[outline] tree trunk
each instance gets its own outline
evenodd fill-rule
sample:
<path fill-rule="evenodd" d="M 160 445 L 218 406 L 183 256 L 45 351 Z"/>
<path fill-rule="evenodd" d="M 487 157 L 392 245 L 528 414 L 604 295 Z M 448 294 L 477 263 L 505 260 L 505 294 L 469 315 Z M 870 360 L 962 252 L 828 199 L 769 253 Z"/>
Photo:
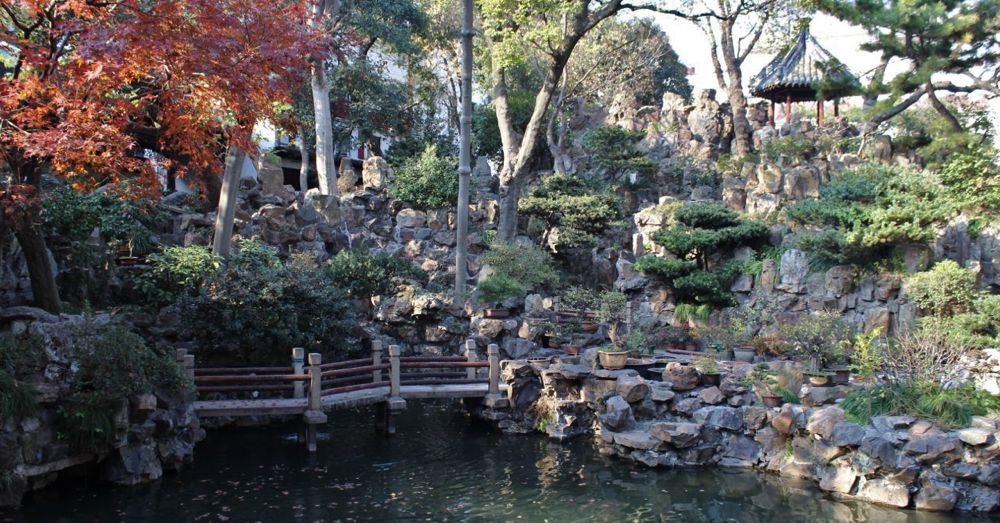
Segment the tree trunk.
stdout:
<path fill-rule="evenodd" d="M 462 109 L 460 124 L 460 159 L 458 172 L 459 180 L 459 190 L 456 214 L 456 270 L 454 294 L 455 304 L 463 303 L 468 278 L 466 257 L 467 249 L 469 203 L 469 191 L 471 168 L 471 132 L 473 52 L 473 0 L 463 0 L 462 59 L 461 95 Z"/>
<path fill-rule="evenodd" d="M 300 191 L 304 194 L 308 189 L 308 177 L 311 166 L 311 156 L 309 150 L 309 144 L 304 130 L 300 130 L 297 141 L 301 152 L 301 159 L 299 179 Z"/>
<path fill-rule="evenodd" d="M 501 192 L 499 204 L 498 220 L 497 239 L 503 242 L 513 242 L 517 234 L 517 227 L 518 217 L 517 212 L 521 189 L 521 179 L 515 176 L 510 184 L 501 187 Z"/>
<path fill-rule="evenodd" d="M 323 64 L 319 62 L 313 64 L 311 71 L 311 89 L 314 106 L 316 139 L 316 165 L 319 189 L 322 194 L 329 195 L 337 194 L 336 170 L 334 152 L 334 142 L 329 87 L 328 79 Z"/>
<path fill-rule="evenodd" d="M 55 277 L 55 269 L 49 254 L 40 224 L 32 220 L 15 230 L 15 235 L 20 245 L 26 261 L 35 305 L 51 313 L 56 314 L 60 313 L 62 309 Z"/>
<path fill-rule="evenodd" d="M 736 156 L 744 156 L 750 153 L 752 148 L 752 131 L 746 115 L 747 111 L 747 103 L 742 84 L 742 75 L 733 40 L 733 26 L 731 21 L 727 20 L 721 23 L 720 31 L 722 43 L 722 54 L 728 76 L 728 97 L 732 114 L 733 122 L 734 140 L 731 152 Z"/>
<path fill-rule="evenodd" d="M 937 97 L 933 85 L 927 81 L 925 89 L 931 106 L 946 120 L 952 130 L 956 132 L 961 132 L 964 130 L 962 124 L 957 118 Z"/>
<path fill-rule="evenodd" d="M 227 153 L 220 200 L 216 218 L 212 253 L 227 261 L 230 253 L 235 215 L 235 211 L 238 204 L 238 195 L 240 175 L 246 154 L 235 146 L 230 146 Z"/>

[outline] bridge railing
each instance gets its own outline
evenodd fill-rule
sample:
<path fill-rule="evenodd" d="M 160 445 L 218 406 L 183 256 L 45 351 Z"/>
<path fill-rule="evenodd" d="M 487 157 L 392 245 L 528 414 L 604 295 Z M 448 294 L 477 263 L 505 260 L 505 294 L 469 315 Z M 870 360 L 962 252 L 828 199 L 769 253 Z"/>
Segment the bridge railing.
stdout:
<path fill-rule="evenodd" d="M 400 387 L 407 385 L 454 385 L 486 383 L 490 393 L 499 393 L 499 348 L 494 344 L 489 345 L 487 361 L 479 361 L 474 340 L 466 340 L 465 356 L 401 356 L 401 347 L 392 345 L 385 355 L 381 342 L 374 340 L 371 357 L 323 363 L 320 353 L 309 353 L 307 367 L 305 349 L 293 348 L 290 366 L 224 367 L 195 367 L 195 358 L 184 349 L 177 349 L 176 359 L 194 383 L 198 394 L 236 395 L 253 395 L 252 399 L 279 398 L 305 398 L 310 406 L 315 398 L 387 387 L 391 398 L 400 398 Z"/>

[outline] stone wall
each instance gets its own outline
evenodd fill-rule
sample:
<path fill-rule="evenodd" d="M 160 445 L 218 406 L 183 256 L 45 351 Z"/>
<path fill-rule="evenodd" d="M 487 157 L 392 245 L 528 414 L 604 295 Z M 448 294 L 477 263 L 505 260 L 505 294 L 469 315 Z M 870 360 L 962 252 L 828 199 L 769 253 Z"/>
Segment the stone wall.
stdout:
<path fill-rule="evenodd" d="M 65 472 L 82 468 L 97 468 L 101 479 L 119 485 L 135 485 L 159 479 L 165 471 L 177 470 L 192 461 L 195 443 L 205 436 L 189 399 L 152 394 L 132 398 L 118 406 L 114 419 L 114 445 L 98 454 L 79 452 L 58 437 L 56 425 L 57 409 L 65 403 L 72 377 L 76 369 L 73 353 L 73 329 L 84 321 L 84 317 L 64 314 L 57 317 L 29 307 L 0 308 L 0 335 L 31 333 L 41 340 L 42 353 L 36 355 L 42 365 L 40 373 L 30 382 L 38 391 L 38 411 L 32 416 L 17 423 L 5 418 L 0 426 L 0 507 L 17 505 L 25 493 L 49 485 Z M 108 322 L 108 316 L 98 316 L 93 321 Z"/>
<path fill-rule="evenodd" d="M 510 412 L 482 410 L 479 414 L 511 433 L 541 432 L 556 440 L 580 436 L 592 437 L 602 453 L 653 467 L 691 467 L 712 466 L 759 470 L 808 481 L 835 498 L 865 501 L 894 507 L 941 511 L 996 511 L 1000 506 L 1000 432 L 996 418 L 975 417 L 970 428 L 947 431 L 927 421 L 905 416 L 874 417 L 868 425 L 852 424 L 835 402 L 853 386 L 801 387 L 802 404 L 768 408 L 759 404 L 752 391 L 738 382 L 749 366 L 731 363 L 719 386 L 702 386 L 697 370 L 679 363 L 668 363 L 662 381 L 642 379 L 635 370 L 609 371 L 592 367 L 583 357 L 584 364 L 517 361 L 504 362 L 504 375 L 512 408 Z M 794 363 L 774 363 L 792 369 Z"/>

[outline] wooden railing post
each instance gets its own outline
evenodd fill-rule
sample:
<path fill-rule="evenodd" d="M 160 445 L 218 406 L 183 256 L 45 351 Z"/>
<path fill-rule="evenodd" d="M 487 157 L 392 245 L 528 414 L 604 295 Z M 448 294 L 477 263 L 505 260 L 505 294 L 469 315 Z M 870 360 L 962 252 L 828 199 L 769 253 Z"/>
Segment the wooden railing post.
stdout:
<path fill-rule="evenodd" d="M 304 372 L 305 349 L 300 347 L 292 348 L 292 366 L 293 374 L 300 375 Z M 301 398 L 305 396 L 304 387 L 304 383 L 301 381 L 295 381 L 293 384 L 293 398 Z"/>
<path fill-rule="evenodd" d="M 476 350 L 476 342 L 472 339 L 467 339 L 465 343 L 465 355 L 468 362 L 473 363 L 478 361 L 478 358 Z M 469 367 L 467 370 L 467 379 L 472 380 L 476 379 L 478 369 L 475 367 Z"/>
<path fill-rule="evenodd" d="M 310 353 L 308 357 L 310 381 L 309 391 L 306 411 L 304 413 L 304 420 L 307 425 L 307 447 L 309 452 L 315 452 L 317 448 L 316 442 L 317 436 L 317 425 L 327 421 L 327 417 L 322 411 L 321 403 L 322 391 L 322 368 L 321 370 L 322 358 L 320 353 Z"/>
<path fill-rule="evenodd" d="M 491 408 L 496 408 L 505 407 L 509 404 L 508 399 L 500 395 L 499 385 L 500 377 L 500 369 L 499 348 L 497 344 L 489 344 L 487 350 L 489 366 L 489 376 L 488 391 L 484 401 L 485 405 Z"/>
<path fill-rule="evenodd" d="M 390 411 L 406 409 L 406 402 L 400 395 L 401 383 L 400 369 L 401 365 L 400 357 L 402 351 L 398 345 L 389 345 L 390 371 L 390 395 L 388 399 L 388 403 Z"/>
<path fill-rule="evenodd" d="M 195 356 L 187 353 L 184 357 L 184 365 L 185 371 L 189 379 L 194 380 L 195 376 Z"/>
<path fill-rule="evenodd" d="M 381 340 L 372 340 L 372 359 L 373 365 L 378 366 L 382 364 L 382 353 L 383 353 Z M 377 369 L 373 371 L 373 383 L 378 383 L 382 381 L 382 369 Z"/>

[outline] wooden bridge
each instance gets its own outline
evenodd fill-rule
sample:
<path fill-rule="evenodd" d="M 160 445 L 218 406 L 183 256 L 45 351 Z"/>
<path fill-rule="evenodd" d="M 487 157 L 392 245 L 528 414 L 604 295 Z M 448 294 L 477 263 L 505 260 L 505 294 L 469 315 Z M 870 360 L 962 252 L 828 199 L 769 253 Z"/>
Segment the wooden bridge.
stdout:
<path fill-rule="evenodd" d="M 315 452 L 317 425 L 327 421 L 326 411 L 371 404 L 378 405 L 378 425 L 390 433 L 395 433 L 393 414 L 406 408 L 407 400 L 443 398 L 482 399 L 485 405 L 494 408 L 507 407 L 506 386 L 500 383 L 499 347 L 495 344 L 488 345 L 487 361 L 478 361 L 474 340 L 467 340 L 465 356 L 426 356 L 402 357 L 398 345 L 389 346 L 387 357 L 383 356 L 381 342 L 373 341 L 372 357 L 323 364 L 320 353 L 309 353 L 306 366 L 305 349 L 292 349 L 292 365 L 283 367 L 226 367 L 196 368 L 194 356 L 179 348 L 176 356 L 196 385 L 199 398 L 194 404 L 198 417 L 281 416 L 302 416 L 307 428 L 306 437 L 309 452 Z"/>

